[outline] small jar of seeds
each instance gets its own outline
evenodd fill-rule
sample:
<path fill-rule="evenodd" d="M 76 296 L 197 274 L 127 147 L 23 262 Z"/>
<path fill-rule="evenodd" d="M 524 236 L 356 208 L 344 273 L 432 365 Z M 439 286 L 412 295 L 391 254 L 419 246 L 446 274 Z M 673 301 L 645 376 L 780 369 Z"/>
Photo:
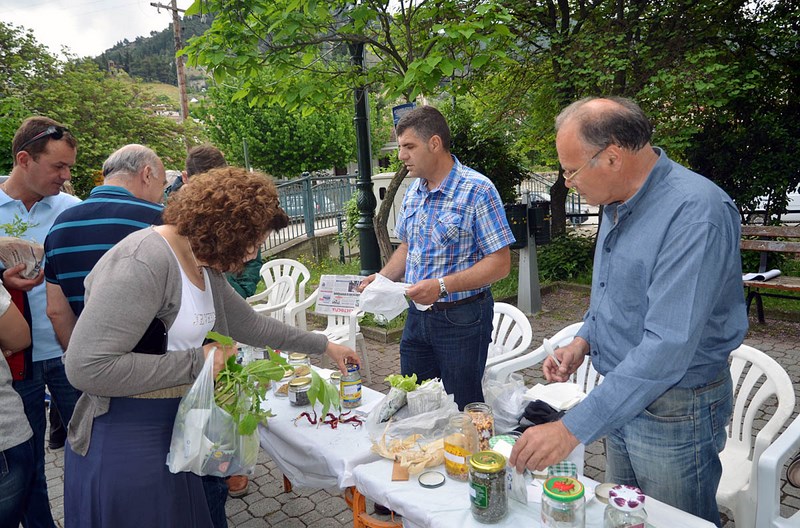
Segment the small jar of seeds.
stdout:
<path fill-rule="evenodd" d="M 471 507 L 471 513 L 476 521 L 486 524 L 493 524 L 498 522 L 506 516 L 508 511 L 508 500 L 506 484 L 506 459 L 502 454 L 492 451 L 480 451 L 471 456 L 469 466 L 469 476 Z"/>
<path fill-rule="evenodd" d="M 478 433 L 479 445 L 479 450 L 490 450 L 489 440 L 494 434 L 494 421 L 492 409 L 490 405 L 482 402 L 475 402 L 467 404 L 464 408 L 464 412 L 470 416 Z"/>
<path fill-rule="evenodd" d="M 308 393 L 309 389 L 310 389 L 312 380 L 308 377 L 299 377 L 290 381 L 288 391 L 289 401 L 292 406 L 306 406 L 310 404 Z"/>

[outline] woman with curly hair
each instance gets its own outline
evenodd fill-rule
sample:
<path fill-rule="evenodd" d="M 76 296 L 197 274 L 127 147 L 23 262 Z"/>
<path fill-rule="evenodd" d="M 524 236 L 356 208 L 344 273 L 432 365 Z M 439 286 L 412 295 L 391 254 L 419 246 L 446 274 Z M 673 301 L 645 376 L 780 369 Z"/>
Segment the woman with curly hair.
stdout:
<path fill-rule="evenodd" d="M 65 356 L 67 376 L 72 384 L 83 392 L 70 422 L 65 460 L 65 521 L 67 527 L 208 527 L 212 525 L 200 477 L 190 473 L 170 474 L 165 464 L 178 403 L 202 369 L 204 360 L 214 346 L 225 353 L 215 355 L 215 373 L 235 350 L 216 343 L 202 344 L 208 331 L 213 330 L 242 343 L 328 355 L 344 370 L 346 362 L 361 362 L 354 350 L 328 342 L 324 336 L 296 329 L 267 316 L 257 314 L 229 285 L 222 273 L 238 271 L 255 254 L 270 232 L 288 225 L 288 216 L 279 208 L 276 187 L 266 175 L 227 166 L 193 178 L 192 183 L 170 200 L 163 214 L 164 224 L 131 234 L 104 255 L 86 279 L 86 305 L 76 325 Z M 132 352 L 155 317 L 167 327 L 167 352 L 161 355 Z"/>

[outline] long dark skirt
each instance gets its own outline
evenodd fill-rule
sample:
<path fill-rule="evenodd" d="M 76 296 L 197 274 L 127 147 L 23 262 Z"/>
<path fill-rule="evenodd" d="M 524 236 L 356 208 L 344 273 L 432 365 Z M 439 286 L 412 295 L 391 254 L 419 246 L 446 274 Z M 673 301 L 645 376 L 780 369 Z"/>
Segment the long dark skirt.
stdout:
<path fill-rule="evenodd" d="M 173 425 L 180 399 L 152 399 L 112 398 L 109 413 L 94 419 L 90 448 L 85 458 L 73 452 L 68 443 L 65 454 L 64 503 L 65 522 L 66 528 L 122 528 L 126 527 L 171 528 L 212 528 L 212 524 L 201 477 L 187 472 L 171 474 L 166 465 Z"/>

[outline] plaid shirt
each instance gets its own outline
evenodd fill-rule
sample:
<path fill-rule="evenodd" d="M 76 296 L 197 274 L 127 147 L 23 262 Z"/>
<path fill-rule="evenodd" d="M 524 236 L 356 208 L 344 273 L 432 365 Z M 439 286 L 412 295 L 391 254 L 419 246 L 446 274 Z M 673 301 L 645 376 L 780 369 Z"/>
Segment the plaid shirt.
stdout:
<path fill-rule="evenodd" d="M 454 165 L 450 173 L 436 190 L 428 192 L 426 180 L 420 179 L 410 185 L 404 197 L 402 207 L 396 223 L 395 235 L 409 246 L 405 272 L 405 281 L 412 284 L 428 278 L 440 278 L 469 268 L 486 256 L 514 243 L 514 239 L 507 222 L 502 202 L 495 187 L 487 177 L 463 165 L 453 155 Z M 470 297 L 489 287 L 452 293 L 444 300 L 452 301 Z"/>

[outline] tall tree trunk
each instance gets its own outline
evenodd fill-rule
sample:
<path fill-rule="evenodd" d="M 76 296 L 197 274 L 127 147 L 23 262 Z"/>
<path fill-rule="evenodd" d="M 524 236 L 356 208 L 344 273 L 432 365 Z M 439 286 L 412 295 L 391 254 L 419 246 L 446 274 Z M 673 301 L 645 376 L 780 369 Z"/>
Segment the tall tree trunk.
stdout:
<path fill-rule="evenodd" d="M 386 189 L 386 192 L 382 200 L 378 211 L 374 219 L 374 228 L 380 252 L 382 266 L 384 266 L 393 253 L 388 231 L 387 226 L 388 217 L 396 195 L 402 180 L 407 176 L 408 172 L 405 165 L 395 173 Z"/>

